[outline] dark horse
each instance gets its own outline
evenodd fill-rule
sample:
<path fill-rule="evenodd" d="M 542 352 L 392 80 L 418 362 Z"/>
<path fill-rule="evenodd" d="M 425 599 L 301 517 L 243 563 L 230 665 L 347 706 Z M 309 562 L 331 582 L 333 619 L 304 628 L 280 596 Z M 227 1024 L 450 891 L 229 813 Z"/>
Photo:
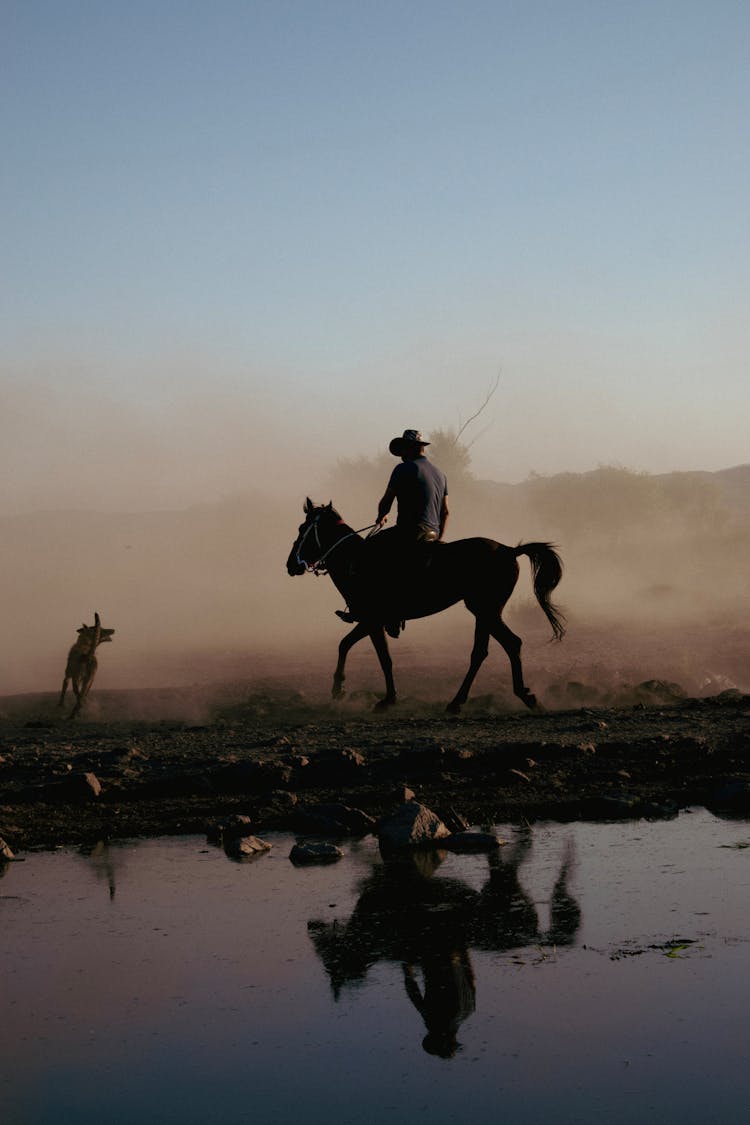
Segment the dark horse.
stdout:
<path fill-rule="evenodd" d="M 391 659 L 385 633 L 385 623 L 394 618 L 413 619 L 438 613 L 462 600 L 475 619 L 475 634 L 469 669 L 448 710 L 456 714 L 466 701 L 475 676 L 487 656 L 490 636 L 495 638 L 507 653 L 511 665 L 514 694 L 531 709 L 538 705 L 535 697 L 524 684 L 520 655 L 521 641 L 502 620 L 502 611 L 514 589 L 519 575 L 518 556 L 527 555 L 531 562 L 535 595 L 558 640 L 565 634 L 564 617 L 549 599 L 563 574 L 561 560 L 550 544 L 538 542 L 509 547 L 486 538 L 471 538 L 422 546 L 424 562 L 415 580 L 389 603 L 382 590 L 377 590 L 377 574 L 367 561 L 379 536 L 368 543 L 343 521 L 331 504 L 316 507 L 308 497 L 304 507 L 305 518 L 287 560 L 287 572 L 292 576 L 325 569 L 346 601 L 361 606 L 360 620 L 341 642 L 333 683 L 333 698 L 342 697 L 346 656 L 355 643 L 370 636 L 385 677 L 386 695 L 377 706 L 386 707 L 396 702 Z"/>

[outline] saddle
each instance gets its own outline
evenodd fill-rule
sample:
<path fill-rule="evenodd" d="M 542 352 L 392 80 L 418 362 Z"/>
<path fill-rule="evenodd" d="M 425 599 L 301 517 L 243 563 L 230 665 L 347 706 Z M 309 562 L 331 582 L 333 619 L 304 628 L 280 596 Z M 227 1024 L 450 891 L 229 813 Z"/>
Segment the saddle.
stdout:
<path fill-rule="evenodd" d="M 443 546 L 438 540 L 435 529 L 420 523 L 413 532 L 398 526 L 384 531 L 365 540 L 365 548 L 357 561 L 352 563 L 350 575 L 354 587 L 347 611 L 334 611 L 339 618 L 348 623 L 354 623 L 362 619 L 373 606 L 382 606 L 382 615 L 388 635 L 396 639 L 406 623 L 403 616 L 403 607 L 409 604 L 422 579 L 426 576 L 433 561 L 435 550 Z M 362 594 L 353 592 L 359 586 Z"/>

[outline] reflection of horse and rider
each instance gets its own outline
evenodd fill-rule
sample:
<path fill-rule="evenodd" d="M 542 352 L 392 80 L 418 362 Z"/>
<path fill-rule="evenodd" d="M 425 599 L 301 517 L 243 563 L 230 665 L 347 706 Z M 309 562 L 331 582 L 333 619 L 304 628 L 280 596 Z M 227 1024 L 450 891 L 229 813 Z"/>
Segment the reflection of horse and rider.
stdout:
<path fill-rule="evenodd" d="M 398 505 L 396 527 L 372 538 L 359 581 L 355 586 L 348 612 L 336 611 L 339 617 L 350 624 L 360 620 L 367 614 L 367 605 L 362 603 L 362 592 L 356 586 L 378 589 L 388 634 L 398 638 L 402 622 L 399 610 L 400 602 L 405 606 L 414 591 L 410 589 L 419 570 L 429 565 L 429 554 L 419 550 L 420 545 L 442 541 L 448 517 L 448 489 L 446 475 L 426 457 L 425 450 L 429 444 L 416 429 L 406 429 L 401 437 L 396 437 L 390 442 L 389 451 L 402 462 L 394 468 L 383 496 L 379 502 L 374 530 L 380 530 L 386 522 L 394 502 Z"/>
<path fill-rule="evenodd" d="M 390 452 L 401 459 L 390 477 L 372 529 L 381 532 L 365 539 L 344 521 L 331 503 L 317 506 L 308 498 L 304 507 L 305 517 L 287 559 L 287 574 L 328 573 L 350 608 L 338 615 L 355 627 L 339 643 L 339 657 L 333 680 L 333 697 L 342 696 L 346 658 L 353 645 L 368 636 L 376 651 L 385 680 L 386 693 L 379 706 L 389 706 L 397 700 L 386 633 L 396 638 L 404 621 L 437 614 L 462 600 L 475 619 L 475 633 L 469 668 L 448 709 L 456 714 L 467 700 L 471 686 L 488 653 L 490 636 L 496 639 L 510 660 L 514 694 L 529 708 L 536 707 L 536 696 L 525 686 L 520 654 L 522 640 L 502 621 L 502 612 L 518 581 L 520 555 L 529 557 L 535 596 L 552 627 L 554 638 L 561 639 L 565 631 L 564 618 L 550 598 L 562 575 L 562 562 L 550 543 L 534 542 L 511 547 L 482 536 L 443 542 L 448 513 L 446 475 L 425 456 L 426 442 L 417 430 L 408 430 L 390 442 Z M 399 510 L 395 527 L 380 531 L 395 501 Z"/>
<path fill-rule="evenodd" d="M 567 887 L 573 860 L 571 845 L 566 848 L 552 893 L 548 929 L 540 929 L 537 908 L 519 881 L 519 867 L 532 848 L 531 830 L 522 830 L 513 845 L 491 852 L 486 882 L 478 892 L 458 878 L 432 877 L 445 854 L 437 851 L 419 852 L 405 860 L 378 864 L 361 885 L 359 897 L 351 917 L 345 923 L 310 920 L 308 930 L 328 976 L 336 1000 L 344 987 L 364 981 L 369 969 L 381 960 L 401 963 L 406 993 L 420 1014 L 426 1029 L 422 1047 L 429 1053 L 448 1058 L 459 1050 L 458 1027 L 475 1011 L 476 987 L 469 949 L 497 952 L 532 946 L 572 945 L 581 922 L 580 908 Z"/>

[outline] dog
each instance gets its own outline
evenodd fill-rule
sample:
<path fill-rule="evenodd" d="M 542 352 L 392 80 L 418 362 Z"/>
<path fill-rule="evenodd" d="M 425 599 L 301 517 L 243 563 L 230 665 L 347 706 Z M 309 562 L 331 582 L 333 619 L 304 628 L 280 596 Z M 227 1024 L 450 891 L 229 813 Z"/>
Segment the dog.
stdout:
<path fill-rule="evenodd" d="M 69 650 L 62 688 L 58 706 L 63 706 L 69 680 L 75 697 L 75 703 L 70 715 L 71 720 L 78 715 L 91 687 L 98 665 L 95 654 L 95 650 L 99 644 L 111 641 L 115 630 L 102 628 L 99 615 L 95 612 L 95 623 L 92 627 L 84 624 L 78 629 L 78 639 Z"/>

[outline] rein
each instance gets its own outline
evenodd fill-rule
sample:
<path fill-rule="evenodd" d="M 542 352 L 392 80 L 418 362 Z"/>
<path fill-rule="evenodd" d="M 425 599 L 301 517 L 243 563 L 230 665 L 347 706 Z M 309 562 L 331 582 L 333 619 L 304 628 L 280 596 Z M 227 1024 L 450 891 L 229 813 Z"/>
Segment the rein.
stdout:
<path fill-rule="evenodd" d="M 349 538 L 357 536 L 364 531 L 371 532 L 378 524 L 368 525 L 356 531 L 349 531 L 324 551 L 314 563 L 309 563 L 301 557 L 300 552 L 309 533 L 314 530 L 316 543 L 318 550 L 322 549 L 317 526 L 320 517 L 316 516 L 314 520 L 308 526 L 298 542 L 295 558 L 297 563 L 305 568 L 306 572 L 318 575 L 328 573 L 327 567 L 323 565 L 325 560 L 338 547 Z"/>

